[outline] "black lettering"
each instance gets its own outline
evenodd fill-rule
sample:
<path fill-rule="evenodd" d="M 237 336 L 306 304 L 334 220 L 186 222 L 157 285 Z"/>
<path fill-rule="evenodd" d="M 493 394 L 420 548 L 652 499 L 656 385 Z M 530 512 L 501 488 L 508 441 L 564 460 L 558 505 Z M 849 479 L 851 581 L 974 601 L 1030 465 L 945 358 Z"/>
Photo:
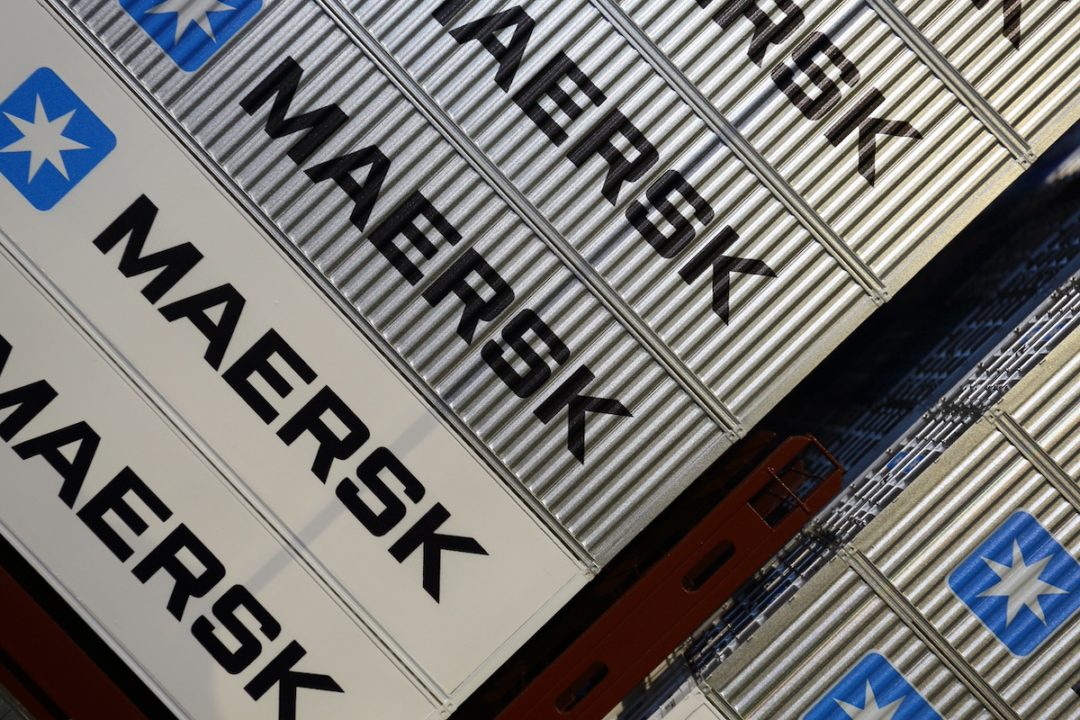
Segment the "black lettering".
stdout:
<path fill-rule="evenodd" d="M 436 532 L 451 515 L 442 504 L 437 503 L 394 543 L 388 551 L 401 564 L 417 549 L 422 547 L 423 579 L 423 587 L 436 602 L 440 600 L 441 576 L 441 555 L 442 551 L 482 555 L 488 555 L 487 551 L 472 537 L 442 534 Z"/>
<path fill-rule="evenodd" d="M 569 151 L 568 157 L 577 167 L 581 167 L 594 155 L 598 154 L 610 165 L 602 186 L 602 194 L 612 205 L 616 205 L 622 184 L 639 180 L 660 159 L 657 150 L 638 128 L 618 110 L 612 110 Z M 628 158 L 614 145 L 613 140 L 616 135 L 622 135 L 637 151 L 637 156 L 632 160 Z"/>
<path fill-rule="evenodd" d="M 46 407 L 56 398 L 58 392 L 45 380 L 39 380 L 0 393 L 0 410 L 14 409 L 0 423 L 0 438 L 8 442 L 16 435 Z M 4 371 L 12 349 L 11 345 L 4 337 L 0 335 L 0 375 Z"/>
<path fill-rule="evenodd" d="M 585 387 L 595 379 L 594 375 L 584 364 L 548 396 L 534 411 L 534 415 L 546 425 L 565 407 L 568 411 L 568 425 L 567 448 L 581 464 L 585 464 L 586 442 L 586 413 L 600 413 L 623 417 L 632 417 L 631 412 L 618 400 L 581 394 Z"/>
<path fill-rule="evenodd" d="M 192 634 L 225 671 L 234 675 L 244 671 L 255 661 L 262 651 L 262 644 L 254 632 L 250 630 L 238 614 L 241 610 L 246 611 L 258 625 L 263 637 L 272 641 L 280 635 L 281 625 L 246 588 L 235 584 L 219 597 L 211 607 L 213 615 L 237 643 L 236 649 L 232 650 L 215 635 L 215 626 L 206 616 L 197 617 L 191 628 Z"/>
<path fill-rule="evenodd" d="M 233 336 L 246 301 L 244 297 L 230 284 L 225 284 L 176 301 L 161 307 L 160 312 L 169 323 L 185 317 L 209 341 L 204 356 L 205 361 L 215 370 L 219 368 Z M 218 321 L 211 318 L 207 311 L 223 305 Z"/>
<path fill-rule="evenodd" d="M 390 167 L 390 161 L 377 147 L 369 146 L 310 167 L 305 172 L 312 181 L 316 183 L 332 179 L 348 196 L 353 202 L 353 209 L 350 215 L 350 221 L 358 229 L 363 231 L 379 196 Z M 368 167 L 364 182 L 360 183 L 353 176 L 353 172 L 362 167 Z"/>
<path fill-rule="evenodd" d="M 773 68 L 771 76 L 775 84 L 808 119 L 815 120 L 822 118 L 840 102 L 842 93 L 839 87 L 817 62 L 817 57 L 822 56 L 838 69 L 842 80 L 851 87 L 861 80 L 859 70 L 833 43 L 829 37 L 819 32 L 812 32 L 792 50 L 791 57 L 796 67 L 803 72 L 821 92 L 812 98 L 795 82 L 795 71 L 783 63 Z"/>
<path fill-rule="evenodd" d="M 100 443 L 100 437 L 84 420 L 27 440 L 13 446 L 13 450 L 23 459 L 39 456 L 47 462 L 58 474 L 62 481 L 59 497 L 69 508 L 73 507 Z M 69 459 L 60 450 L 72 444 L 77 444 L 73 458 Z"/>
<path fill-rule="evenodd" d="M 419 269 L 393 242 L 399 235 L 404 237 L 427 259 L 434 257 L 438 250 L 434 244 L 417 225 L 416 221 L 421 217 L 426 218 L 437 232 L 452 246 L 461 240 L 461 235 L 420 191 L 414 191 L 372 232 L 369 239 L 379 251 L 411 285 L 416 285 L 423 278 L 423 274 Z"/>
<path fill-rule="evenodd" d="M 505 91 L 509 90 L 520 67 L 524 53 L 536 23 L 520 6 L 515 6 L 489 16 L 483 17 L 448 31 L 460 46 L 471 41 L 478 41 L 485 50 L 495 59 L 499 66 L 495 76 L 495 83 Z M 514 28 L 509 42 L 505 44 L 499 39 L 499 34 L 509 29 Z"/>
<path fill-rule="evenodd" d="M 648 208 L 640 202 L 634 201 L 629 204 L 625 213 L 628 220 L 662 258 L 672 258 L 684 249 L 697 235 L 692 223 L 669 198 L 676 193 L 689 203 L 694 217 L 703 225 L 712 221 L 714 214 L 712 207 L 677 170 L 668 170 L 646 190 L 646 196 L 650 203 L 673 228 L 670 235 L 665 235 L 648 217 Z"/>
<path fill-rule="evenodd" d="M 555 104 L 572 122 L 581 116 L 585 110 L 558 84 L 564 78 L 569 79 L 596 107 L 606 102 L 606 96 L 568 56 L 560 51 L 514 94 L 513 100 L 549 138 L 554 145 L 560 146 L 568 137 L 566 130 L 539 102 L 544 98 L 550 98 Z"/>
<path fill-rule="evenodd" d="M 105 520 L 106 513 L 111 512 L 130 530 L 138 537 L 149 527 L 145 520 L 128 502 L 126 495 L 130 493 L 137 497 L 159 520 L 164 521 L 171 517 L 172 512 L 156 494 L 149 488 L 132 469 L 125 467 L 103 487 L 78 511 L 77 515 L 92 533 L 119 559 L 124 562 L 133 554 L 133 550 Z"/>
<path fill-rule="evenodd" d="M 711 19 L 725 30 L 730 29 L 741 16 L 753 23 L 754 30 L 747 52 L 748 56 L 756 65 L 762 66 L 768 46 L 783 43 L 804 22 L 804 16 L 800 8 L 791 0 L 774 0 L 775 6 L 785 15 L 779 23 L 774 22 L 768 13 L 758 4 L 758 0 L 726 0 Z M 711 4 L 712 0 L 697 0 L 698 5 L 704 8 Z"/>
<path fill-rule="evenodd" d="M 147 255 L 142 254 L 157 213 L 158 209 L 145 195 L 141 195 L 96 237 L 93 244 L 105 255 L 124 238 L 129 238 L 122 251 L 118 267 L 123 276 L 127 278 L 153 271 L 159 271 L 142 290 L 144 297 L 153 304 L 158 301 L 201 261 L 203 254 L 188 241 Z"/>
<path fill-rule="evenodd" d="M 133 568 L 132 573 L 143 584 L 161 570 L 174 579 L 174 585 L 167 603 L 167 610 L 178 620 L 182 620 L 188 599 L 204 597 L 219 582 L 225 577 L 225 567 L 185 524 L 180 524 L 171 532 Z M 193 558 L 199 565 L 198 570 L 193 572 L 180 557 L 181 552 Z"/>
<path fill-rule="evenodd" d="M 426 490 L 419 481 L 389 449 L 380 446 L 356 468 L 358 479 L 384 507 L 377 513 L 360 497 L 358 486 L 346 477 L 338 486 L 335 493 L 345 506 L 369 532 L 378 537 L 384 536 L 404 518 L 406 513 L 405 505 L 382 479 L 379 474 L 385 470 L 401 484 L 407 497 L 416 505 L 424 496 Z"/>
<path fill-rule="evenodd" d="M 269 363 L 272 357 L 278 357 L 306 384 L 312 383 L 318 375 L 275 330 L 270 329 L 223 373 L 222 377 L 265 423 L 269 424 L 280 414 L 251 383 L 250 378 L 258 374 L 283 399 L 292 392 L 293 386 Z"/>
<path fill-rule="evenodd" d="M 243 688 L 256 702 L 277 684 L 279 689 L 278 696 L 278 720 L 296 720 L 297 691 L 301 688 L 318 691 L 340 693 L 344 690 L 328 675 L 303 672 L 297 672 L 292 669 L 306 654 L 306 650 L 297 641 L 292 641 Z"/>
<path fill-rule="evenodd" d="M 535 350 L 526 337 L 530 331 L 546 346 L 553 359 L 560 365 L 570 359 L 570 350 L 557 334 L 531 309 L 526 308 L 513 317 L 502 330 L 502 339 L 527 366 L 527 373 L 521 374 L 504 358 L 504 348 L 493 339 L 487 341 L 482 348 L 481 356 L 501 380 L 519 397 L 526 398 L 538 391 L 550 377 L 552 372 L 546 360 Z"/>
<path fill-rule="evenodd" d="M 318 446 L 311 470 L 323 483 L 327 481 L 332 464 L 335 459 L 345 459 L 351 457 L 370 437 L 369 429 L 335 392 L 328 387 L 323 387 L 278 430 L 278 436 L 286 445 L 290 445 L 304 433 L 309 433 L 316 439 Z M 326 413 L 333 414 L 346 428 L 346 433 L 340 438 L 322 419 Z"/>
<path fill-rule="evenodd" d="M 453 17 L 473 0 L 445 0 L 432 12 L 432 16 L 443 26 L 447 25 Z"/>
<path fill-rule="evenodd" d="M 491 322 L 513 302 L 514 292 L 507 282 L 474 249 L 469 248 L 424 291 L 423 297 L 433 307 L 453 292 L 464 304 L 462 315 L 457 327 L 457 333 L 470 345 L 480 321 Z M 478 276 L 493 293 L 486 301 L 478 291 L 469 284 L 469 278 L 474 275 Z"/>
<path fill-rule="evenodd" d="M 776 274 L 765 262 L 756 259 L 728 256 L 723 253 L 740 237 L 730 227 L 726 227 L 699 252 L 680 270 L 680 276 L 689 286 L 711 267 L 713 271 L 712 286 L 712 309 L 726 325 L 730 322 L 730 311 L 729 304 L 732 273 L 752 274 L 769 278 L 775 278 Z"/>
<path fill-rule="evenodd" d="M 859 171 L 872 187 L 876 180 L 876 134 L 907 138 L 916 141 L 923 139 L 921 133 L 906 121 L 875 117 L 870 116 L 884 101 L 884 95 L 875 87 L 832 125 L 825 135 L 834 147 L 839 146 L 844 139 L 858 129 Z"/>
<path fill-rule="evenodd" d="M 1009 40 L 1015 50 L 1020 50 L 1021 40 L 1022 0 L 1003 0 L 1002 6 L 1003 20 L 1002 36 Z M 989 0 L 972 0 L 973 4 L 979 9 L 985 8 Z"/>
<path fill-rule="evenodd" d="M 298 165 L 303 163 L 340 128 L 347 122 L 347 116 L 341 108 L 333 104 L 315 109 L 292 117 L 287 117 L 303 74 L 303 68 L 291 57 L 286 57 L 280 64 L 240 101 L 240 106 L 248 115 L 252 115 L 273 98 L 264 128 L 267 135 L 275 140 L 297 132 L 306 131 L 286 153 Z"/>

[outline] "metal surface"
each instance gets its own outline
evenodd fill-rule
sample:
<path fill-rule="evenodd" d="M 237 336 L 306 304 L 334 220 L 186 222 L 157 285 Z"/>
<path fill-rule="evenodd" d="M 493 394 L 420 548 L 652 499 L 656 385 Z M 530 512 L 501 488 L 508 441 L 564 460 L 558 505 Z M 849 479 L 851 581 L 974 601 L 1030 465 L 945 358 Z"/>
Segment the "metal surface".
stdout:
<path fill-rule="evenodd" d="M 426 407 L 309 282 L 186 158 L 123 91 L 35 4 L 24 2 L 8 10 L 24 29 L 22 37 L 0 30 L 19 59 L 7 65 L 5 83 L 17 82 L 45 62 L 94 106 L 119 140 L 108 161 L 58 207 L 41 214 L 6 186 L 0 189 L 0 245 L 75 308 L 79 318 L 119 366 L 201 447 L 240 498 L 298 557 L 298 563 L 379 645 L 440 706 L 460 701 L 588 580 L 586 570 Z M 212 288 L 228 287 L 237 293 L 235 325 L 224 335 L 193 314 L 169 312 Z M 186 272 L 154 274 L 155 252 L 192 247 L 199 260 Z M 264 359 L 281 375 L 243 363 L 268 336 L 282 339 Z M 292 434 L 286 429 L 313 406 L 319 420 Z M 420 546 L 405 542 L 426 526 L 433 534 Z M 247 538 L 238 528 L 230 541 L 243 546 Z M 169 285 L 160 297 L 153 292 L 154 283 Z M 264 572 L 274 575 L 275 563 L 268 561 Z"/>
<path fill-rule="evenodd" d="M 928 700 L 941 716 L 959 720 L 991 717 L 946 665 L 857 573 L 838 560 L 831 563 L 808 584 L 795 602 L 781 610 L 770 623 L 706 680 L 706 695 L 717 693 L 744 720 L 784 720 L 800 718 L 828 694 L 830 689 L 871 653 L 881 654 Z"/>
<path fill-rule="evenodd" d="M 946 576 L 992 532 L 1019 509 L 1035 517 L 1073 557 L 1080 555 L 1080 509 L 1071 506 L 999 431 L 981 424 L 958 442 L 932 471 L 924 475 L 856 539 L 855 543 L 970 665 L 1012 707 L 1018 717 L 1066 718 L 1080 710 L 1080 698 L 1070 688 L 1075 682 L 1073 660 L 1080 649 L 1080 623 L 1075 616 L 1040 647 L 1025 657 L 1016 655 L 996 638 L 961 602 L 950 588 Z"/>
<path fill-rule="evenodd" d="M 1072 662 L 1080 649 L 1080 602 L 1070 599 L 1080 591 L 1080 505 L 1072 476 L 1056 463 L 1072 461 L 1077 428 L 1072 399 L 1079 333 L 1075 330 L 1030 375 L 948 449 L 816 575 L 706 679 L 706 686 L 743 717 L 799 717 L 835 680 L 829 668 L 846 670 L 859 662 L 869 643 L 879 649 L 911 633 L 921 638 L 923 661 L 940 660 L 977 704 L 954 708 L 929 679 L 924 683 L 896 662 L 892 663 L 943 717 L 1068 718 L 1080 710 Z M 994 564 L 981 558 L 997 558 L 993 539 L 1013 532 L 1012 561 Z M 1023 585 L 1006 573 L 1026 567 L 1039 566 Z M 970 580 L 984 563 L 1002 580 Z M 835 628 L 849 623 L 863 630 L 858 639 Z M 895 651 L 884 653 L 890 660 L 905 653 Z M 1025 591 L 1026 604 L 1012 604 Z"/>
<path fill-rule="evenodd" d="M 212 467 L 85 336 L 71 316 L 58 308 L 4 256 L 0 254 L 0 332 L 7 347 L 0 382 L 5 393 L 38 381 L 47 382 L 57 394 L 44 408 L 25 403 L 6 416 L 0 464 L 5 481 L 0 488 L 0 531 L 180 718 L 262 718 L 284 713 L 299 699 L 306 712 L 326 717 L 374 712 L 381 716 L 430 717 L 438 704 L 388 656 L 384 648 L 321 587 L 285 543 L 281 542 Z M 329 677 L 291 697 L 263 684 L 273 676 L 273 659 L 302 671 Z M 49 433 L 82 427 L 101 439 L 65 442 L 89 463 L 85 472 L 48 447 L 63 436 Z"/>
<path fill-rule="evenodd" d="M 1074 482 L 1080 484 L 1080 376 L 1080 338 L 1074 334 L 1055 351 L 1054 357 L 1044 362 L 1021 381 L 1014 392 L 1002 404 L 1002 408 Z"/>
<path fill-rule="evenodd" d="M 787 438 L 735 485 L 716 506 L 624 592 L 500 713 L 499 720 L 531 720 L 567 718 L 573 720 L 599 720 L 628 693 L 689 634 L 807 522 L 839 491 L 844 469 L 810 436 Z M 803 493 L 808 482 L 813 488 Z"/>
<path fill-rule="evenodd" d="M 994 108 L 1026 138 L 1036 152 L 1042 152 L 1065 128 L 1058 116 L 1061 109 L 1075 103 L 1080 91 L 1073 82 L 1080 67 L 1080 8 L 1069 2 L 1040 2 L 1015 4 L 1002 0 L 974 3 L 947 3 L 922 0 L 896 0 L 895 4 L 976 90 L 986 97 Z"/>
<path fill-rule="evenodd" d="M 354 308 L 365 324 L 386 340 L 416 380 L 429 388 L 488 447 L 588 555 L 604 563 L 730 442 L 678 383 L 593 297 L 480 176 L 316 4 L 288 1 L 267 8 L 232 46 L 200 74 L 184 75 L 168 61 L 117 5 L 95 1 L 71 5 L 229 173 L 265 214 Z M 353 205 L 332 182 L 314 183 L 286 153 L 295 141 L 273 139 L 264 130 L 271 103 L 269 98 L 249 115 L 240 105 L 241 99 L 287 57 L 296 58 L 304 72 L 290 114 L 336 102 L 351 119 L 304 167 L 365 146 L 376 145 L 391 161 L 391 170 L 363 234 L 351 220 Z M 562 339 L 572 357 L 557 356 L 543 388 L 522 399 L 501 382 L 480 354 L 485 342 L 499 343 L 516 312 L 533 309 Z M 461 241 L 448 242 L 432 232 L 436 254 L 425 263 L 419 254 L 409 256 L 421 266 L 415 285 L 397 272 L 368 240 L 398 204 L 419 188 L 460 233 Z M 463 308 L 456 298 L 433 302 L 423 296 L 447 268 L 470 252 L 479 253 L 513 289 L 515 301 L 464 338 L 458 324 Z M 583 377 L 581 367 L 596 376 L 581 394 L 618 400 L 633 418 L 593 410 L 585 412 L 585 448 L 575 453 L 565 411 L 543 421 L 537 408 L 563 385 Z"/>
<path fill-rule="evenodd" d="M 746 83 L 730 102 L 712 98 L 723 117 L 703 116 L 662 56 L 641 52 L 641 38 L 610 3 L 567 2 L 518 6 L 504 3 L 279 2 L 267 7 L 211 64 L 189 76 L 175 69 L 118 6 L 100 0 L 74 0 L 67 4 L 223 168 L 288 242 L 294 244 L 429 396 L 437 399 L 526 490 L 527 496 L 601 565 L 679 491 L 692 474 L 753 423 L 871 311 L 880 295 L 859 268 L 863 262 L 895 289 L 925 263 L 1021 166 L 970 110 L 970 94 L 958 99 L 939 78 L 870 7 L 855 2 L 813 12 L 756 62 L 741 52 L 701 58 L 720 77 Z M 536 405 L 522 402 L 491 374 L 476 349 L 493 339 L 514 310 L 538 307 L 604 391 L 633 413 L 633 422 L 612 414 L 590 414 L 585 464 L 554 422 L 537 422 Z M 419 186 L 461 234 L 461 242 L 438 244 L 411 277 L 398 277 L 372 243 L 394 207 Z M 456 304 L 422 299 L 440 273 L 475 249 L 515 289 L 514 305 L 474 334 L 455 331 Z M 249 92 L 287 54 L 299 64 L 297 92 L 281 109 L 291 113 L 337 104 L 344 123 L 308 156 L 285 157 L 292 143 L 263 132 L 271 96 L 252 101 Z M 845 73 L 853 88 L 818 88 L 838 95 L 819 111 L 793 105 L 801 80 L 776 81 L 766 72 L 807 38 L 810 30 L 827 34 L 857 70 Z M 378 147 L 390 160 L 389 174 L 365 218 L 326 176 L 326 160 L 361 147 Z M 800 195 L 832 226 L 823 230 L 805 213 L 788 211 Z M 556 369 L 547 387 L 575 378 L 576 361 Z M 673 426 L 694 440 L 677 446 L 662 430 Z M 631 443 L 652 448 L 648 454 L 617 451 Z M 749 42 L 747 22 L 738 22 L 739 44 Z"/>

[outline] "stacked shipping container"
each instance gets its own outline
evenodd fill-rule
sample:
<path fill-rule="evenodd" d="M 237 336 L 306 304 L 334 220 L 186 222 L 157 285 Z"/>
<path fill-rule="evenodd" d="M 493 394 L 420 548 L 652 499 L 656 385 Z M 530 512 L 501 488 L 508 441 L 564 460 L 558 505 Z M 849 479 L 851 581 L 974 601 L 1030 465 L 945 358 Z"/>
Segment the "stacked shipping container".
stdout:
<path fill-rule="evenodd" d="M 208 648 L 214 667 L 185 636 L 153 639 L 158 604 L 183 623 L 202 610 L 228 628 L 242 591 L 211 607 L 209 589 L 153 604 L 133 585 L 118 617 L 109 590 L 132 582 L 113 568 L 96 577 L 63 564 L 56 544 L 35 534 L 50 512 L 43 497 L 11 497 L 4 530 L 59 587 L 82 586 L 69 597 L 179 715 L 244 717 L 272 712 L 264 696 L 302 658 L 337 671 L 300 687 L 307 711 L 338 717 L 377 697 L 385 717 L 445 716 L 880 303 L 904 283 L 1080 112 L 1070 75 L 1079 28 L 1068 5 L 1039 11 L 1032 35 L 982 33 L 1008 77 L 1039 76 L 1049 90 L 1025 94 L 984 74 L 945 33 L 936 47 L 937 17 L 874 0 L 798 8 L 788 2 L 774 21 L 750 2 L 724 14 L 686 0 L 660 11 L 651 3 L 340 2 L 333 0 L 234 0 L 196 15 L 150 0 L 13 0 L 1 32 L 15 59 L 3 71 L 8 119 L 56 122 L 70 107 L 43 107 L 58 83 L 87 104 L 114 137 L 102 166 L 53 209 L 31 207 L 4 185 L 0 243 L 13 281 L 3 284 L 8 306 L 41 304 L 41 336 L 23 341 L 71 345 L 68 356 L 101 355 L 100 387 L 116 385 L 142 426 L 178 435 L 175 452 L 204 464 L 202 490 L 184 487 L 183 501 L 238 516 L 205 521 L 227 542 L 251 547 L 241 578 L 293 583 L 314 593 L 312 637 L 338 637 L 336 646 L 285 644 L 267 669 Z M 3 461 L 22 469 L 24 438 Z M 107 558 L 74 557 L 81 567 L 108 566 Z M 980 30 L 997 19 L 970 7 Z M 298 687 L 278 700 L 295 714 Z M 286 642 L 264 619 L 265 642 Z M 179 645 L 196 656 L 169 659 Z"/>

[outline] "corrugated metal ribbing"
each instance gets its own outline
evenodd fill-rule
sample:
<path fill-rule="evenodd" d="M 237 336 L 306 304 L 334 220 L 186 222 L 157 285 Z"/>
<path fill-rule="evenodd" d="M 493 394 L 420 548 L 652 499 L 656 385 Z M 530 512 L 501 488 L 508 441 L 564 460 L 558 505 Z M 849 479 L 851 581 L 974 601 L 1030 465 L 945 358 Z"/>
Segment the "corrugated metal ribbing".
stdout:
<path fill-rule="evenodd" d="M 619 296 L 661 336 L 745 426 L 753 423 L 841 339 L 846 330 L 871 312 L 872 304 L 830 254 L 816 242 L 611 25 L 588 2 L 525 3 L 520 6 L 535 22 L 515 75 L 498 83 L 498 64 L 480 43 L 463 40 L 469 29 L 491 17 L 509 18 L 512 3 L 473 2 L 451 18 L 435 18 L 436 3 L 353 2 L 347 3 L 358 18 L 462 127 L 590 265 L 598 269 Z M 594 152 L 582 161 L 574 159 L 577 145 L 600 131 L 615 110 L 630 120 L 656 150 L 656 158 L 647 169 L 605 194 L 606 162 Z M 556 142 L 529 118 L 519 103 L 523 93 L 556 57 L 566 56 L 604 97 L 590 97 L 566 77 L 561 84 L 583 111 L 577 119 L 556 112 L 550 98 L 540 101 L 566 131 Z M 777 278 L 733 272 L 726 309 L 714 308 L 712 276 L 727 271 L 706 269 L 687 281 L 684 271 L 709 243 L 732 231 L 739 236 L 723 250 L 728 256 L 762 261 Z M 685 221 L 689 236 L 675 243 L 671 216 L 663 218 L 653 197 L 662 196 L 663 179 L 677 173 L 708 207 L 692 207 L 690 196 L 668 189 L 667 196 Z M 633 158 L 629 137 L 616 137 L 612 143 Z M 636 212 L 655 233 L 651 241 L 632 218 Z"/>
<path fill-rule="evenodd" d="M 605 562 L 695 476 L 697 466 L 718 454 L 728 441 L 685 392 L 595 299 L 572 272 L 523 223 L 316 4 L 288 0 L 271 5 L 230 48 L 197 75 L 182 75 L 113 2 L 91 0 L 68 3 L 150 90 L 435 392 L 498 456 L 535 498 L 596 558 Z M 318 149 L 299 163 L 286 154 L 302 134 L 274 139 L 264 130 L 270 99 L 250 115 L 240 106 L 242 99 L 289 56 L 303 69 L 289 117 L 336 103 L 350 119 Z M 496 351 L 507 345 L 506 322 L 526 310 L 533 310 L 565 343 L 536 359 L 556 368 L 541 390 L 522 399 L 499 380 L 479 351 L 490 342 Z M 312 177 L 312 168 L 366 147 L 377 147 L 390 161 L 388 176 L 363 232 L 357 227 L 354 203 L 336 184 Z M 434 282 L 452 268 L 468 268 L 478 255 L 514 290 L 511 304 L 468 328 L 460 327 L 463 302 Z M 449 238 L 433 214 L 417 218 L 412 234 L 425 233 L 434 246 L 424 254 L 396 234 L 389 238 L 419 272 L 406 279 L 369 240 L 393 211 L 418 188 L 462 238 Z M 588 377 L 596 379 L 575 386 L 584 395 L 618 400 L 633 417 L 593 410 L 586 414 L 584 464 L 571 451 L 566 408 L 544 421 L 537 415 L 543 400 L 562 384 Z M 504 356 L 518 375 L 529 370 L 510 350 Z M 358 162 L 353 178 L 359 183 L 370 170 Z"/>
<path fill-rule="evenodd" d="M 981 618 L 961 600 L 968 579 L 965 561 L 974 556 L 987 557 L 984 543 L 1021 512 L 1037 521 L 1073 558 L 1080 555 L 1080 515 L 1014 448 L 1001 433 L 982 422 L 966 434 L 941 460 L 938 467 L 918 479 L 900 499 L 864 531 L 854 542 L 965 659 L 1023 718 L 1073 718 L 1080 710 L 1080 698 L 1070 688 L 1075 682 L 1075 660 L 1080 649 L 1080 616 L 1074 613 L 1049 638 L 1033 649 L 1009 647 L 995 636 L 1011 623 L 1050 626 L 1058 621 L 1050 601 L 1076 588 L 1036 587 L 1033 583 L 1053 578 L 1054 569 L 1043 564 L 1031 580 L 1011 576 L 1013 598 L 1009 598 L 1009 621 L 992 632 L 984 622 L 1000 609 L 990 607 Z M 1017 546 L 1024 565 L 1033 566 L 1047 558 L 1049 562 L 1076 562 L 1046 544 Z M 996 560 L 998 576 L 1011 569 Z M 1012 561 L 1013 570 L 1022 570 L 1014 550 Z M 982 590 L 980 597 L 993 596 L 993 586 Z"/>
<path fill-rule="evenodd" d="M 834 560 L 802 590 L 795 601 L 781 610 L 764 629 L 742 647 L 707 679 L 708 687 L 717 692 L 747 720 L 785 720 L 799 718 L 816 706 L 846 675 L 874 653 L 882 657 L 944 717 L 954 720 L 989 717 L 977 701 L 908 627 L 853 570 Z M 882 686 L 874 683 L 885 705 Z"/>
<path fill-rule="evenodd" d="M 1051 355 L 1047 362 L 1018 386 L 1015 392 L 1001 405 L 1075 482 L 1080 483 L 1080 338 L 1074 335 Z"/>
<path fill-rule="evenodd" d="M 676 4 L 628 0 L 623 4 L 649 35 L 865 262 L 894 290 L 913 274 L 965 223 L 973 208 L 964 206 L 975 196 L 1020 170 L 1007 151 L 864 2 L 849 2 L 837 5 L 784 3 L 772 21 L 784 29 L 773 34 L 774 43 L 751 44 L 754 26 L 739 13 L 723 14 L 719 4 L 702 7 L 688 0 Z M 873 119 L 892 123 L 886 133 Z M 824 73 L 813 82 L 806 70 Z"/>
<path fill-rule="evenodd" d="M 734 109 L 737 127 L 833 227 L 852 249 L 894 289 L 927 261 L 964 222 L 956 222 L 945 236 L 941 229 L 969 198 L 999 173 L 1015 165 L 1009 153 L 943 85 L 865 3 L 844 3 L 818 30 L 831 40 L 858 70 L 861 80 L 827 116 L 812 122 L 771 82 Z M 862 136 L 863 130 L 849 126 L 849 114 L 871 106 L 876 96 L 884 99 L 868 116 L 908 125 L 893 127 L 896 132 L 916 131 L 922 137 Z"/>
<path fill-rule="evenodd" d="M 977 91 L 989 100 L 992 106 L 1030 142 L 1037 153 L 1045 149 L 1064 127 L 1060 116 L 1065 107 L 1080 100 L 1080 90 L 1075 81 L 1080 69 L 1080 6 L 1072 2 L 1028 2 L 1015 5 L 1007 0 L 991 0 L 985 3 L 962 2 L 950 3 L 928 0 L 894 0 L 897 5 Z"/>

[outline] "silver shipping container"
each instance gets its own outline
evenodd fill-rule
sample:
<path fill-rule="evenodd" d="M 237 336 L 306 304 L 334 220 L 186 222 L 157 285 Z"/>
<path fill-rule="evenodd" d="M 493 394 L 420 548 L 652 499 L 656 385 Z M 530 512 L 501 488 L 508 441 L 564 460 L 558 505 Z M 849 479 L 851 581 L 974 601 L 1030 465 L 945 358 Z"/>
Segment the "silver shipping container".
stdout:
<path fill-rule="evenodd" d="M 871 701 L 882 707 L 901 698 L 894 689 L 901 686 L 916 706 L 925 701 L 942 717 L 1071 719 L 1080 709 L 1074 662 L 1080 650 L 1080 501 L 1075 467 L 1068 471 L 1060 463 L 1073 463 L 1080 419 L 1074 381 L 1080 344 L 1080 331 L 1074 330 L 1047 358 L 947 450 L 817 574 L 705 680 L 704 686 L 724 717 L 817 717 L 812 709 L 824 698 L 865 709 Z M 917 652 L 922 661 L 943 664 L 933 675 L 920 679 L 917 668 L 904 669 L 904 652 L 892 644 L 913 636 L 925 645 Z M 886 678 L 893 677 L 892 695 L 853 697 L 852 677 L 874 688 L 887 686 Z M 862 667 L 866 652 L 879 652 L 891 662 L 892 670 Z M 960 689 L 943 693 L 943 678 Z M 898 671 L 904 683 L 889 674 Z"/>
<path fill-rule="evenodd" d="M 731 443 L 735 428 L 725 416 L 710 412 L 687 390 L 685 382 L 567 267 L 558 249 L 546 243 L 459 151 L 318 3 L 284 0 L 263 9 L 231 45 L 198 73 L 186 74 L 115 3 L 95 0 L 70 4 L 247 195 L 269 229 L 300 253 L 372 334 L 398 358 L 398 367 L 461 422 L 477 448 L 505 467 L 504 475 L 588 561 L 603 564 Z M 342 127 L 298 166 L 293 138 L 273 129 L 280 94 L 258 89 L 268 78 L 298 83 L 288 116 L 333 104 Z M 336 158 L 348 157 L 372 147 L 389 161 L 376 203 L 361 224 L 356 204 L 328 174 Z M 506 287 L 477 310 L 468 310 L 452 289 L 489 267 Z M 509 349 L 534 327 L 549 328 L 557 337 L 519 360 Z M 492 289 L 473 279 L 480 303 Z M 504 356 L 502 376 L 494 371 L 492 355 Z M 422 234 L 430 244 L 420 251 L 416 238 Z M 523 378 L 516 388 L 499 378 Z"/>
<path fill-rule="evenodd" d="M 1025 140 L 1034 153 L 1042 153 L 1069 124 L 1061 111 L 1077 101 L 1079 91 L 1074 82 L 1080 67 L 1080 8 L 1070 3 L 1031 3 L 1019 5 L 1003 0 L 975 3 L 949 3 L 926 0 L 896 0 L 895 5 L 922 35 L 992 106 Z"/>
<path fill-rule="evenodd" d="M 859 0 L 837 3 L 778 2 L 764 8 L 751 1 L 740 5 L 691 1 L 624 0 L 620 5 L 699 91 L 702 100 L 724 116 L 811 206 L 891 293 L 900 287 L 1027 163 L 1030 155 L 1011 131 L 986 113 L 981 98 L 959 95 L 947 68 L 928 65 L 919 45 L 898 34 L 891 23 L 874 9 L 886 3 Z M 1058 115 L 1062 123 L 1076 116 L 1075 106 Z"/>

